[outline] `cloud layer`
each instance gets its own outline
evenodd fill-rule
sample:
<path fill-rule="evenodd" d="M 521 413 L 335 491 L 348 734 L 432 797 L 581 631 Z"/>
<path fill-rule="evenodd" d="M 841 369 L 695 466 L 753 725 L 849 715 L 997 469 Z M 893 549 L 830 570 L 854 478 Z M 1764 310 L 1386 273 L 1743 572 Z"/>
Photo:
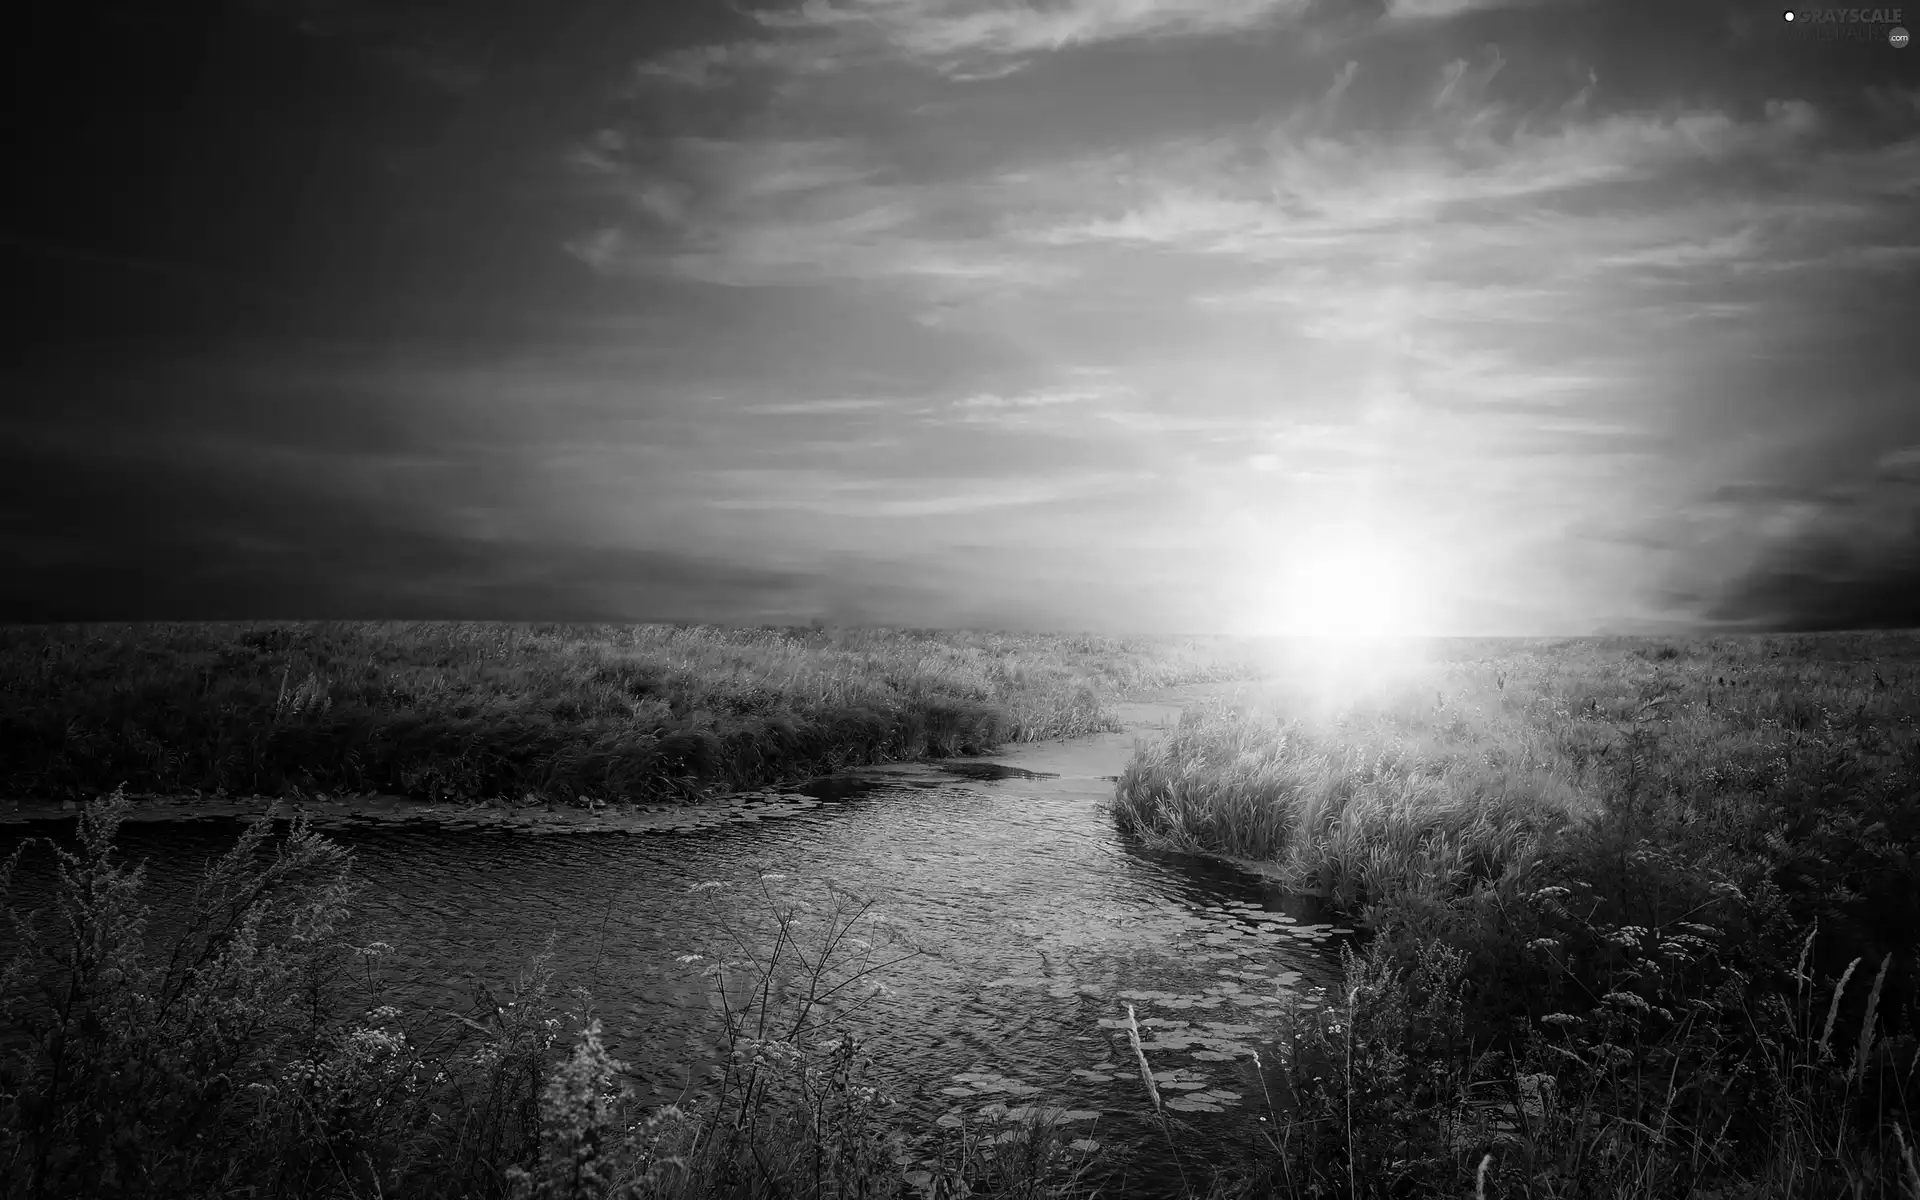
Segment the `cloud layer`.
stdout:
<path fill-rule="evenodd" d="M 259 5 L 164 141 L 219 131 L 220 160 L 129 164 L 128 200 L 103 196 L 77 148 L 48 131 L 30 149 L 44 202 L 15 199 L 2 246 L 38 304 L 16 391 L 0 539 L 35 570 L 0 595 L 13 615 L 376 614 L 664 616 L 1270 630 L 1358 552 L 1439 631 L 1525 634 L 1688 623 L 1744 628 L 1918 625 L 1920 395 L 1901 316 L 1920 309 L 1920 91 L 1886 45 L 1820 41 L 1729 3 L 1219 0 L 807 0 L 720 13 L 701 5 L 510 24 L 488 11 Z M 76 24 L 74 50 L 109 66 L 138 39 Z M 312 95 L 293 100 L 247 62 L 298 63 Z M 251 102 L 278 139 L 252 146 L 224 113 Z M 188 233 L 214 204 L 234 215 L 219 237 Z M 42 86 L 78 97 L 87 82 L 51 65 Z M 97 98 L 91 128 L 122 117 Z"/>

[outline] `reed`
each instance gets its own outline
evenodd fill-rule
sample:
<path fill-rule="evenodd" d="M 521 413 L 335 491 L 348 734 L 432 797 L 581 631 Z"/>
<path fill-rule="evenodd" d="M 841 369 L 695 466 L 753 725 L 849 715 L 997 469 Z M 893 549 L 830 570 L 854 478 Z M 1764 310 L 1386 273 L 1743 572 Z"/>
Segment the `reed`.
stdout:
<path fill-rule="evenodd" d="M 1327 704 L 1196 710 L 1162 744 L 1145 746 L 1115 793 L 1114 819 L 1131 834 L 1230 853 L 1255 847 L 1299 883 L 1324 890 L 1368 929 L 1334 1005 L 1282 1012 L 1282 1043 L 1259 1068 L 1268 1119 L 1244 1171 L 1208 1181 L 1208 1196 L 1920 1197 L 1913 1133 L 1920 1056 L 1915 989 L 1920 695 L 1899 686 L 1920 654 L 1900 639 L 1764 639 L 1702 643 L 1456 647 L 1421 667 L 1430 675 Z M 113 859 L 111 837 L 129 802 L 117 796 L 84 809 L 82 852 L 64 855 L 52 934 L 22 915 L 0 1015 L 24 1033 L 0 1068 L 0 1195 L 665 1196 L 1086 1196 L 1097 1159 L 1065 1154 L 1039 1107 L 963 1121 L 957 1132 L 914 1128 L 853 1027 L 858 1003 L 827 1014 L 819 1000 L 869 996 L 887 961 L 854 953 L 866 898 L 844 891 L 807 910 L 764 881 L 762 916 L 717 934 L 682 965 L 712 987 L 720 1064 L 709 1088 L 668 1105 L 639 1105 L 606 1050 L 588 994 L 563 1007 L 538 960 L 504 997 L 484 990 L 461 1015 L 399 1012 L 378 984 L 382 944 L 354 922 L 349 864 L 302 825 L 266 860 L 263 822 L 209 875 L 180 943 L 148 952 L 138 873 Z M 1195 1195 L 1131 1008 L 1127 1031 L 1154 1119 Z M 284 707 L 315 719 L 295 680 Z"/>
<path fill-rule="evenodd" d="M 0 1197 L 488 1197 L 515 1200 L 985 1196 L 1031 1199 L 1090 1195 L 1090 1155 L 1067 1150 L 1057 1116 L 1038 1108 L 999 1114 L 985 1139 L 974 1128 L 909 1151 L 903 1104 L 877 1081 L 857 1023 L 866 1006 L 885 998 L 884 972 L 920 952 L 893 923 L 875 920 L 874 900 L 827 881 L 819 905 L 767 874 L 748 883 L 762 903 L 740 919 L 715 916 L 709 945 L 678 960 L 709 988 L 719 1062 L 711 1083 L 664 1105 L 639 1103 L 622 1064 L 608 1053 L 590 993 L 577 987 L 563 1003 L 543 953 L 501 995 L 482 985 L 465 1012 L 408 1012 L 388 1003 L 375 964 L 391 947 L 361 938 L 350 857 L 299 820 L 267 857 L 269 821 L 256 822 L 208 873 L 177 938 L 148 945 L 141 869 L 116 861 L 113 841 L 131 803 L 118 794 L 86 806 L 77 853 L 36 839 L 0 865 L 2 895 L 26 852 L 44 849 L 59 863 L 58 931 L 8 908 L 24 943 L 5 968 L 2 1016 L 27 1035 L 0 1064 Z"/>
<path fill-rule="evenodd" d="M 132 793 L 241 795 L 382 794 L 477 803 L 657 803 L 801 780 L 850 765 L 979 752 L 1000 744 L 1118 729 L 1107 701 L 1171 684 L 1246 677 L 1261 668 L 1247 644 L 1204 638 L 1140 639 L 925 631 L 448 623 L 251 623 L 0 628 L 0 784 L 9 798 L 88 798 L 125 783 Z"/>
<path fill-rule="evenodd" d="M 1112 801 L 1116 825 L 1140 840 L 1264 863 L 1299 889 L 1324 893 L 1370 935 L 1349 969 L 1349 1004 L 1303 1024 L 1298 1055 L 1284 1064 L 1292 1097 L 1283 1131 L 1245 1194 L 1889 1196 L 1905 1191 L 1920 1059 L 1920 890 L 1911 886 L 1920 853 L 1920 637 L 1879 636 L 1437 645 L 1372 688 L 1352 688 L 1335 703 L 1298 685 L 1245 704 L 1194 709 L 1165 740 L 1140 748 Z M 1435 959 L 1443 951 L 1462 963 L 1456 999 Z M 1878 963 L 1866 993 L 1848 986 L 1861 963 Z"/>

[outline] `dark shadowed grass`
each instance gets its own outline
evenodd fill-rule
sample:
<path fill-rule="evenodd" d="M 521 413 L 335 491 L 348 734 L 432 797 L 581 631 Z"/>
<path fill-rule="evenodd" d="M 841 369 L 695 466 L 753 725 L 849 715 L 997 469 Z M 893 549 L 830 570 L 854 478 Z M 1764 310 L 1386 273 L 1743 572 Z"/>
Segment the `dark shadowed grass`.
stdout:
<path fill-rule="evenodd" d="M 1003 1111 L 909 1136 L 901 1104 L 871 1079 L 872 1057 L 858 1035 L 861 1010 L 886 994 L 887 971 L 919 952 L 868 898 L 828 883 L 824 894 L 763 874 L 743 918 L 716 917 L 708 944 L 662 966 L 705 982 L 717 1067 L 677 1103 L 646 1108 L 635 1101 L 622 1064 L 608 1056 L 590 994 L 577 988 L 563 1004 L 542 955 L 501 995 L 482 987 L 466 1013 L 405 1011 L 388 1004 L 369 962 L 390 950 L 356 925 L 350 856 L 299 820 L 277 845 L 261 820 L 207 873 L 176 936 L 149 939 L 141 869 L 115 859 L 113 840 L 131 805 L 119 794 L 84 808 L 77 852 L 34 838 L 0 866 L 0 897 L 25 852 L 53 853 L 61 875 L 54 912 L 10 915 L 18 949 L 0 977 L 0 1013 L 9 1035 L 0 1067 L 0 1198 L 406 1197 L 489 1200 L 734 1200 L 1081 1195 L 1091 1142 L 1073 1137 L 1054 1110 Z"/>
<path fill-rule="evenodd" d="M 1104 702 L 1155 687 L 1253 676 L 1258 670 L 1246 647 L 1215 639 L 1151 639 L 867 630 L 752 630 L 705 627 L 337 623 L 17 627 L 0 630 L 0 786 L 8 797 L 83 798 L 126 784 L 132 793 L 268 795 L 371 793 L 474 802 L 658 802 L 803 779 L 849 765 L 979 752 L 998 744 L 1083 734 L 1117 727 Z"/>
<path fill-rule="evenodd" d="M 1190 711 L 1174 735 L 1137 753 L 1117 787 L 1116 822 L 1147 840 L 1265 862 L 1297 887 L 1323 892 L 1374 931 L 1365 954 L 1350 962 L 1347 1004 L 1303 1023 L 1285 1073 L 1288 1115 L 1243 1194 L 1587 1196 L 1920 1196 L 1912 1155 L 1920 1053 L 1920 731 L 1920 637 L 1885 635 L 1733 639 L 1691 643 L 1443 644 L 1333 701 L 1309 688 L 1271 693 L 1265 705 Z"/>

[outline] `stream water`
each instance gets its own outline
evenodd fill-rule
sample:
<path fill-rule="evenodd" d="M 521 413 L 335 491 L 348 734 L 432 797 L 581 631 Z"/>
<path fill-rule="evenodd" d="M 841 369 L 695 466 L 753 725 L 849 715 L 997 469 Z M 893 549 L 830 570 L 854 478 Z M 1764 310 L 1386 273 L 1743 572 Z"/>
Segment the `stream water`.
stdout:
<path fill-rule="evenodd" d="M 877 1081 L 909 1105 L 908 1129 L 933 1131 L 998 1104 L 1055 1106 L 1129 1181 L 1107 1195 L 1167 1195 L 1177 1177 L 1135 1066 L 1123 1022 L 1131 1002 L 1187 1164 L 1237 1160 L 1266 1108 L 1251 1050 L 1272 1062 L 1269 1040 L 1282 994 L 1311 999 L 1338 985 L 1341 930 L 1309 898 L 1284 895 L 1262 877 L 1213 860 L 1148 851 L 1120 837 L 1103 806 L 1136 741 L 1167 728 L 1197 691 L 1119 708 L 1129 731 L 1066 742 L 1014 746 L 990 758 L 893 765 L 822 779 L 717 819 L 655 830 L 538 836 L 510 829 L 343 825 L 327 833 L 352 849 L 371 931 L 394 950 L 378 962 L 397 1006 L 465 1010 L 477 978 L 500 990 L 554 935 L 554 985 L 589 984 L 614 1054 L 631 1064 L 642 1097 L 663 1103 L 698 1091 L 719 1060 L 706 964 L 726 952 L 724 929 L 768 931 L 768 914 L 801 899 L 802 946 L 830 910 L 829 882 L 867 916 L 857 929 L 883 963 L 910 941 L 920 951 L 869 977 L 886 986 L 849 1017 L 876 1061 Z M 118 842 L 129 859 L 146 859 L 156 916 L 237 836 L 235 821 L 126 824 Z M 24 835 L 72 828 L 72 820 L 0 828 L 0 856 Z M 30 908 L 45 880 L 17 879 L 15 903 Z"/>

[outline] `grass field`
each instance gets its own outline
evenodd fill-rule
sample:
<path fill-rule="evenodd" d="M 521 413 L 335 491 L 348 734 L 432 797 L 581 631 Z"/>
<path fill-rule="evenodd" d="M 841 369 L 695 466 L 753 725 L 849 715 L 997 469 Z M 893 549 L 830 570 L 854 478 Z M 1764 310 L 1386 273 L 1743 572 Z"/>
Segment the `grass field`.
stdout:
<path fill-rule="evenodd" d="M 1367 1194 L 1575 1196 L 1920 1196 L 1913 1135 L 1920 1090 L 1916 960 L 1920 913 L 1920 636 L 1838 635 L 1670 642 L 1438 643 L 1416 658 L 1372 664 L 1373 680 L 1294 674 L 1253 704 L 1188 712 L 1177 732 L 1134 757 L 1117 787 L 1117 824 L 1151 842 L 1259 861 L 1299 889 L 1325 893 L 1374 932 L 1365 957 L 1350 963 L 1348 1005 L 1304 1037 L 1291 1082 L 1297 1118 L 1262 1170 L 1265 1182 Z"/>
<path fill-rule="evenodd" d="M 1218 639 L 1150 639 L 866 630 L 731 630 L 712 627 L 443 624 L 278 624 L 16 627 L 0 631 L 0 796 L 68 799 L 104 794 L 124 782 L 132 793 L 268 795 L 371 793 L 474 802 L 657 802 L 800 780 L 850 765 L 982 751 L 999 743 L 1072 736 L 1114 727 L 1103 701 L 1158 686 L 1245 677 L 1257 671 L 1245 644 Z"/>
<path fill-rule="evenodd" d="M 1914 1108 L 1920 1073 L 1916 946 L 1920 939 L 1920 637 L 1887 635 L 1674 642 L 1439 643 L 1418 654 L 1299 658 L 1249 703 L 1196 708 L 1162 741 L 1142 746 L 1117 786 L 1112 817 L 1131 837 L 1256 861 L 1364 919 L 1372 933 L 1333 1003 L 1288 1014 L 1284 1052 L 1262 1066 L 1267 1122 L 1239 1163 L 1190 1163 L 1140 1042 L 1141 1110 L 1156 1115 L 1193 1196 L 1920 1200 Z M 137 878 L 109 853 L 123 798 L 84 809 L 82 851 L 67 858 L 60 914 L 73 954 L 34 940 L 1 981 L 2 1017 L 28 1036 L 0 1073 L 0 1196 L 1067 1197 L 1094 1195 L 1102 1162 L 1040 1106 L 946 1134 L 936 1162 L 909 1154 L 895 1103 L 868 1082 L 856 1011 L 822 1017 L 812 997 L 860 994 L 891 950 L 856 898 L 835 894 L 810 907 L 768 894 L 768 919 L 682 957 L 712 988 L 732 1054 L 716 1093 L 687 1108 L 640 1108 L 601 1045 L 587 996 L 563 1005 L 536 963 L 510 996 L 481 996 L 465 1016 L 400 1013 L 357 966 L 383 948 L 355 919 L 349 865 L 337 847 L 299 827 L 271 859 L 256 854 L 266 823 L 210 875 L 177 946 L 144 947 Z M 1218 670 L 1192 649 L 1130 658 L 1115 646 L 1035 638 L 1026 682 L 997 695 L 1068 694 L 1103 661 L 1114 691 Z M 901 661 L 1021 664 L 990 638 L 874 634 Z M 656 634 L 650 647 L 685 636 L 721 664 L 736 635 L 769 661 L 775 635 Z M 444 671 L 485 678 L 484 655 L 450 649 Z M 71 695 L 112 693 L 105 675 Z"/>

